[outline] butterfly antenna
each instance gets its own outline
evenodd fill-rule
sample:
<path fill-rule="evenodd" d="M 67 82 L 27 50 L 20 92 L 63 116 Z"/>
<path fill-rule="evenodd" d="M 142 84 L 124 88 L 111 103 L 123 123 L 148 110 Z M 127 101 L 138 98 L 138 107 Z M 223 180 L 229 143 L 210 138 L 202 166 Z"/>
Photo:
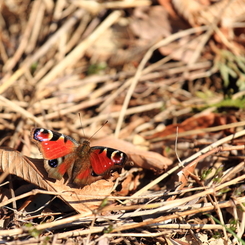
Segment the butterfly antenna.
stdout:
<path fill-rule="evenodd" d="M 81 118 L 81 113 L 79 112 L 78 114 L 80 122 L 82 129 L 84 137 L 86 137 L 84 130 L 84 129 Z"/>
<path fill-rule="evenodd" d="M 95 132 L 90 138 L 90 140 L 93 138 L 96 133 L 104 127 L 104 124 L 105 126 L 108 122 L 109 121 L 105 121 L 97 131 L 95 131 Z"/>

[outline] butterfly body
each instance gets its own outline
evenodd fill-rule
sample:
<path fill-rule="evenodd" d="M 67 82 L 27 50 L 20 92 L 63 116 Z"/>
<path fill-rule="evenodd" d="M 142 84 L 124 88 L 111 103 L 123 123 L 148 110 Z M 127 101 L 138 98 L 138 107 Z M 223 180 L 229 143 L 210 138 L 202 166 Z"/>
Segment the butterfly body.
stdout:
<path fill-rule="evenodd" d="M 51 130 L 40 128 L 34 128 L 31 133 L 31 138 L 34 143 L 36 143 L 44 157 L 44 166 L 50 178 L 59 179 L 59 180 L 67 173 L 69 180 L 79 186 L 83 186 L 105 177 L 113 170 L 123 167 L 127 159 L 126 153 L 110 148 L 99 146 L 90 147 L 90 142 L 84 138 L 81 144 L 78 143 L 72 138 L 63 134 Z"/>

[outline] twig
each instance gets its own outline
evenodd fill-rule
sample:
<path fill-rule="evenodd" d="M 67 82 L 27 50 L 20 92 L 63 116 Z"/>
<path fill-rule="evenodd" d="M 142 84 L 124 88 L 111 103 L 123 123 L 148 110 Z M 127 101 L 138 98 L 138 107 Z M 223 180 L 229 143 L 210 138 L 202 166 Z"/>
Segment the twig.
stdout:
<path fill-rule="evenodd" d="M 3 102 L 5 107 L 7 107 L 12 108 L 10 109 L 18 113 L 19 113 L 27 119 L 31 119 L 32 120 L 39 125 L 43 127 L 44 127 L 45 123 L 40 119 L 32 115 L 32 114 L 21 107 L 9 100 L 0 95 L 0 101 Z"/>
<path fill-rule="evenodd" d="M 43 3 L 41 0 L 38 0 L 33 2 L 32 10 L 30 15 L 29 20 L 27 24 L 24 32 L 22 36 L 21 41 L 13 57 L 10 59 L 8 61 L 3 68 L 3 71 L 7 72 L 13 69 L 13 68 L 20 59 L 21 56 L 24 52 L 26 48 L 29 44 L 29 35 L 30 37 L 32 30 L 33 32 L 33 27 L 38 11 L 42 9 Z"/>
<path fill-rule="evenodd" d="M 210 145 L 206 147 L 190 157 L 183 161 L 179 164 L 165 173 L 160 176 L 156 179 L 152 181 L 137 192 L 132 195 L 132 197 L 138 196 L 140 195 L 164 179 L 180 168 L 186 165 L 203 154 L 231 140 L 242 136 L 245 135 L 245 130 L 243 130 L 241 131 L 236 133 L 221 139 Z"/>
<path fill-rule="evenodd" d="M 184 37 L 184 36 L 188 35 L 205 30 L 207 27 L 205 26 L 203 27 L 193 28 L 176 33 L 162 40 L 154 45 L 147 51 L 139 65 L 135 75 L 132 80 L 132 82 L 124 101 L 120 115 L 118 121 L 115 132 L 115 137 L 118 137 L 123 121 L 130 100 L 137 84 L 142 73 L 144 67 L 146 63 L 149 59 L 154 51 L 158 48 L 162 46 L 166 45 L 175 40 L 178 38 Z"/>
<path fill-rule="evenodd" d="M 78 61 L 84 54 L 87 48 L 92 45 L 93 42 L 108 28 L 117 21 L 121 14 L 121 12 L 119 11 L 114 11 L 104 20 L 96 30 L 72 50 L 72 52 L 68 55 L 58 64 L 40 81 L 37 87 L 37 90 L 42 90 L 48 83 L 54 79 L 59 75 L 62 70 L 63 72 L 66 68 L 70 67 Z"/>
<path fill-rule="evenodd" d="M 21 68 L 16 71 L 12 76 L 8 78 L 8 74 L 2 79 L 3 83 L 0 87 L 0 94 L 1 94 L 14 84 L 26 71 L 26 69 L 30 69 L 29 68 L 33 62 L 35 62 L 46 53 L 47 53 L 49 49 L 53 46 L 62 35 L 68 31 L 70 31 L 71 27 L 83 16 L 84 11 L 83 9 L 79 9 L 74 13 L 73 18 L 69 18 L 65 24 L 44 44 L 39 49 L 33 56 L 29 57 L 26 58 L 23 62 Z"/>

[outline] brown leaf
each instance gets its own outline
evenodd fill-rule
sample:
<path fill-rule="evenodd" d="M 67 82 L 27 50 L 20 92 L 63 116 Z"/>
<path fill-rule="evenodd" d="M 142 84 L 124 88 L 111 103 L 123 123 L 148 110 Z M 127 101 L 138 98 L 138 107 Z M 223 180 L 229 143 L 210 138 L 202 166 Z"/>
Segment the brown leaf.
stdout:
<path fill-rule="evenodd" d="M 15 175 L 21 178 L 46 190 L 56 192 L 60 195 L 61 199 L 75 209 L 76 211 L 81 213 L 98 208 L 102 200 L 111 193 L 113 185 L 112 179 L 106 180 L 100 180 L 93 183 L 81 189 L 71 187 L 64 183 L 64 179 L 60 180 L 55 180 L 48 178 L 48 175 L 44 168 L 43 159 L 34 159 L 28 158 L 24 156 L 19 152 L 13 149 L 9 148 L 0 148 L 0 171 Z"/>
<path fill-rule="evenodd" d="M 114 138 L 113 136 L 108 136 L 108 137 L 91 142 L 91 145 L 95 146 L 96 145 L 101 145 L 118 149 L 126 153 L 129 159 L 129 160 L 133 161 L 136 166 L 146 169 L 150 169 L 159 174 L 163 172 L 168 166 L 172 164 L 171 160 L 157 153 L 149 151 L 147 151 L 139 149 L 134 145 L 128 142 Z"/>
<path fill-rule="evenodd" d="M 198 163 L 199 162 L 195 161 L 192 162 L 186 166 L 180 171 L 177 174 L 179 179 L 178 181 L 182 184 L 175 189 L 177 190 L 181 190 L 186 186 L 188 181 L 188 177 L 193 174 L 194 174 L 194 172 Z"/>
<path fill-rule="evenodd" d="M 170 32 L 171 28 L 168 19 L 167 11 L 161 6 L 152 6 L 150 7 L 141 7 L 135 8 L 134 13 L 133 19 L 130 23 L 130 27 L 134 34 L 142 39 L 149 40 L 157 40 L 160 38 L 165 37 L 170 35 Z"/>
<path fill-rule="evenodd" d="M 244 20 L 245 9 L 244 0 L 235 0 L 231 1 L 227 0 L 218 1 L 210 5 L 208 2 L 192 0 L 185 1 L 181 0 L 172 1 L 174 7 L 177 11 L 181 15 L 193 26 L 207 25 L 211 23 L 215 22 L 215 20 L 220 20 L 222 26 L 232 27 L 232 23 L 239 21 Z"/>
<path fill-rule="evenodd" d="M 176 18 L 177 15 L 175 9 L 174 9 L 172 4 L 172 0 L 158 0 L 159 4 L 163 6 L 163 7 L 168 13 L 169 14 L 174 18 Z"/>
<path fill-rule="evenodd" d="M 1 147 L 0 150 L 0 171 L 15 175 L 44 189 L 49 191 L 53 191 L 55 190 L 52 185 L 52 184 L 45 180 L 48 178 L 48 177 L 46 172 L 43 167 L 43 171 L 40 171 L 39 167 L 35 166 L 33 162 L 31 160 L 24 156 L 19 152 L 15 150 L 14 149 Z M 40 159 L 39 162 L 41 161 Z"/>
<path fill-rule="evenodd" d="M 197 37 L 193 39 L 192 37 L 188 36 L 184 37 L 177 41 L 179 42 L 170 43 L 169 45 L 163 46 L 158 49 L 161 54 L 165 56 L 170 55 L 171 55 L 172 59 L 179 60 L 184 62 L 187 63 L 190 61 L 190 57 L 192 57 L 198 47 L 199 44 L 200 46 L 200 43 L 202 36 Z M 179 49 L 180 46 L 184 46 L 186 48 Z"/>
<path fill-rule="evenodd" d="M 172 124 L 166 127 L 163 131 L 159 132 L 156 133 L 150 136 L 146 137 L 146 139 L 152 139 L 160 137 L 164 137 L 168 135 L 175 134 L 176 134 L 176 129 L 178 126 L 178 133 L 198 129 L 202 129 L 206 128 L 211 127 L 228 124 L 228 123 L 232 123 L 237 121 L 235 117 L 231 115 L 226 115 L 222 116 L 218 114 L 213 113 L 209 113 L 204 115 L 193 117 L 187 119 L 181 123 L 177 124 Z M 232 130 L 234 129 L 228 129 L 228 133 L 233 133 Z M 203 132 L 198 133 L 203 135 Z"/>
<path fill-rule="evenodd" d="M 67 185 L 61 179 L 60 181 L 56 180 L 53 184 L 54 187 L 56 191 L 60 193 L 65 193 L 62 196 L 63 200 L 69 204 L 71 206 L 78 212 L 82 213 L 97 209 L 100 205 L 104 198 L 105 198 L 110 195 L 111 192 L 114 185 L 113 181 L 111 179 L 107 180 L 102 179 L 84 187 L 82 189 L 78 188 L 73 188 Z"/>

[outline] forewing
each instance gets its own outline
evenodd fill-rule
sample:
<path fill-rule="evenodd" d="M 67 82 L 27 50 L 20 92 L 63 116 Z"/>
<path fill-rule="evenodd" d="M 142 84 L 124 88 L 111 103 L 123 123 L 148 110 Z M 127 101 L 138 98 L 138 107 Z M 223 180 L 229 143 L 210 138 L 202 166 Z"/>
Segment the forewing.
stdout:
<path fill-rule="evenodd" d="M 33 142 L 37 144 L 39 148 L 45 159 L 51 160 L 52 159 L 56 159 L 72 153 L 78 145 L 78 144 L 75 140 L 70 137 L 55 131 L 45 129 L 41 128 L 34 128 L 31 133 L 31 138 Z"/>

